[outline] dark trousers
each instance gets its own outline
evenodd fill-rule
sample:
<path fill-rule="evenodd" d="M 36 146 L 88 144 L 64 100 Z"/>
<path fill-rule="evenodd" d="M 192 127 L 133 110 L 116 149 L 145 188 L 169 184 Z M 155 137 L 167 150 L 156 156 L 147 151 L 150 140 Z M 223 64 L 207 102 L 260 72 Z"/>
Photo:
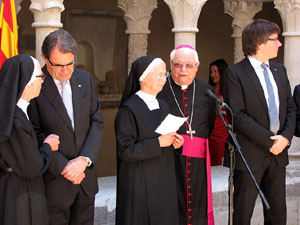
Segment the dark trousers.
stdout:
<path fill-rule="evenodd" d="M 93 225 L 94 219 L 94 202 L 95 198 L 90 198 L 81 187 L 74 192 L 70 192 L 68 198 L 64 201 L 58 205 L 54 206 L 48 206 L 48 210 L 50 221 L 50 225 Z"/>
<path fill-rule="evenodd" d="M 267 157 L 264 164 L 263 168 L 257 171 L 252 171 L 255 178 L 258 184 L 262 190 L 266 198 L 270 205 L 270 209 L 268 211 L 263 204 L 264 210 L 264 225 L 286 225 L 286 190 L 285 186 L 286 176 L 286 167 L 279 168 L 275 162 L 274 157 Z M 247 171 L 239 171 L 237 169 L 234 173 L 234 202 L 233 225 L 250 225 L 253 212 L 258 192 L 250 176 Z"/>

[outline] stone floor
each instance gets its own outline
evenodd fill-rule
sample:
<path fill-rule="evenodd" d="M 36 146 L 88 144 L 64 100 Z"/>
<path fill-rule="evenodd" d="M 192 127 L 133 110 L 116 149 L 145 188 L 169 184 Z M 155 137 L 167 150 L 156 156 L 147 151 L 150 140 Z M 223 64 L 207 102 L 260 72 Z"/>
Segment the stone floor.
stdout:
<path fill-rule="evenodd" d="M 114 221 L 116 193 L 115 191 L 116 185 L 116 177 L 106 177 L 98 178 L 99 188 L 99 192 L 96 196 L 95 209 L 95 225 L 114 225 Z M 213 199 L 215 222 L 216 225 L 227 225 L 228 211 L 228 197 L 227 193 L 228 187 L 228 169 L 221 166 L 217 167 L 212 167 L 212 177 Z M 300 162 L 292 161 L 287 168 L 287 178 L 286 182 L 287 186 L 287 198 L 288 218 L 287 225 L 300 225 Z M 262 203 L 258 197 L 251 225 L 263 225 Z"/>

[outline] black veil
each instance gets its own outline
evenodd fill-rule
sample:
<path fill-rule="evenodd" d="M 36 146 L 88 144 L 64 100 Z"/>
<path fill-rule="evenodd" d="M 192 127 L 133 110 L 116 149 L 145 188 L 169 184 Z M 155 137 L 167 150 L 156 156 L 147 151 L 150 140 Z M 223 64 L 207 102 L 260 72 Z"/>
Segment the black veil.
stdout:
<path fill-rule="evenodd" d="M 140 83 L 139 79 L 142 75 L 143 73 L 155 58 L 159 58 L 158 57 L 152 56 L 144 56 L 139 58 L 132 63 L 130 72 L 128 77 L 126 81 L 125 90 L 124 88 L 123 94 L 121 100 L 120 106 L 122 106 L 126 101 L 128 99 L 135 93 L 139 90 L 140 90 Z"/>
<path fill-rule="evenodd" d="M 33 61 L 29 55 L 21 54 L 8 59 L 4 63 L 0 71 L 0 105 L 1 103 L 0 112 L 0 141 L 6 140 L 10 136 L 12 128 L 15 109 L 17 103 L 20 98 L 21 97 L 25 87 L 30 80 L 34 69 L 34 65 Z"/>

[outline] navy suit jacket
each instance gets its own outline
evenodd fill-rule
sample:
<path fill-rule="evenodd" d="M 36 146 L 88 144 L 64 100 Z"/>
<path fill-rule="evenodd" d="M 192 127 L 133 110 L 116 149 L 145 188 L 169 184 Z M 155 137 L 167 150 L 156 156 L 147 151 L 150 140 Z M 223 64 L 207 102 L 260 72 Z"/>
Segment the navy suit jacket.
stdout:
<path fill-rule="evenodd" d="M 225 102 L 229 104 L 233 112 L 233 127 L 245 158 L 252 170 L 258 170 L 264 161 L 264 157 L 274 155 L 268 151 L 274 143 L 270 138 L 274 134 L 269 130 L 270 123 L 267 103 L 265 98 L 263 89 L 257 76 L 254 69 L 247 57 L 244 60 L 228 68 L 225 72 L 223 94 Z M 278 88 L 279 102 L 279 111 L 280 127 L 277 134 L 285 137 L 291 142 L 294 132 L 296 120 L 296 108 L 291 93 L 289 81 L 284 66 L 278 63 L 270 62 L 270 69 L 272 72 Z M 283 152 L 274 156 L 278 167 L 283 167 L 288 164 L 288 146 Z M 246 170 L 238 153 L 236 153 L 236 164 L 235 168 L 239 170 Z M 228 158 L 224 161 L 228 162 Z"/>
<path fill-rule="evenodd" d="M 70 80 L 72 91 L 72 96 L 74 116 L 74 130 L 61 97 L 55 84 L 53 79 L 44 65 L 43 71 L 46 76 L 39 96 L 31 101 L 28 111 L 29 116 L 36 133 L 40 145 L 46 136 L 52 133 L 57 134 L 60 139 L 59 149 L 56 153 L 56 159 L 50 165 L 47 172 L 44 175 L 44 180 L 48 203 L 59 204 L 67 195 L 67 193 L 79 187 L 79 185 L 74 185 L 63 177 L 60 174 L 69 161 L 79 156 L 85 156 L 90 158 L 93 164 L 85 170 L 85 177 L 81 184 L 86 193 L 91 197 L 94 197 L 98 190 L 96 170 L 95 164 L 102 141 L 104 124 L 100 112 L 100 105 L 94 91 L 92 77 L 90 73 L 77 69 L 75 69 Z"/>

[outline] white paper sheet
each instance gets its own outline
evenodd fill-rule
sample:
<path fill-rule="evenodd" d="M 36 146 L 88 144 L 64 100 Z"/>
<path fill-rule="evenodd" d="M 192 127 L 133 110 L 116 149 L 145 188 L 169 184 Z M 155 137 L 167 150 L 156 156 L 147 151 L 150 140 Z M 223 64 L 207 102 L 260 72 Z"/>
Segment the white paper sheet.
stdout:
<path fill-rule="evenodd" d="M 158 127 L 155 131 L 155 132 L 163 135 L 168 133 L 177 131 L 188 118 L 180 117 L 175 116 L 171 114 L 168 114 L 166 117 Z"/>

